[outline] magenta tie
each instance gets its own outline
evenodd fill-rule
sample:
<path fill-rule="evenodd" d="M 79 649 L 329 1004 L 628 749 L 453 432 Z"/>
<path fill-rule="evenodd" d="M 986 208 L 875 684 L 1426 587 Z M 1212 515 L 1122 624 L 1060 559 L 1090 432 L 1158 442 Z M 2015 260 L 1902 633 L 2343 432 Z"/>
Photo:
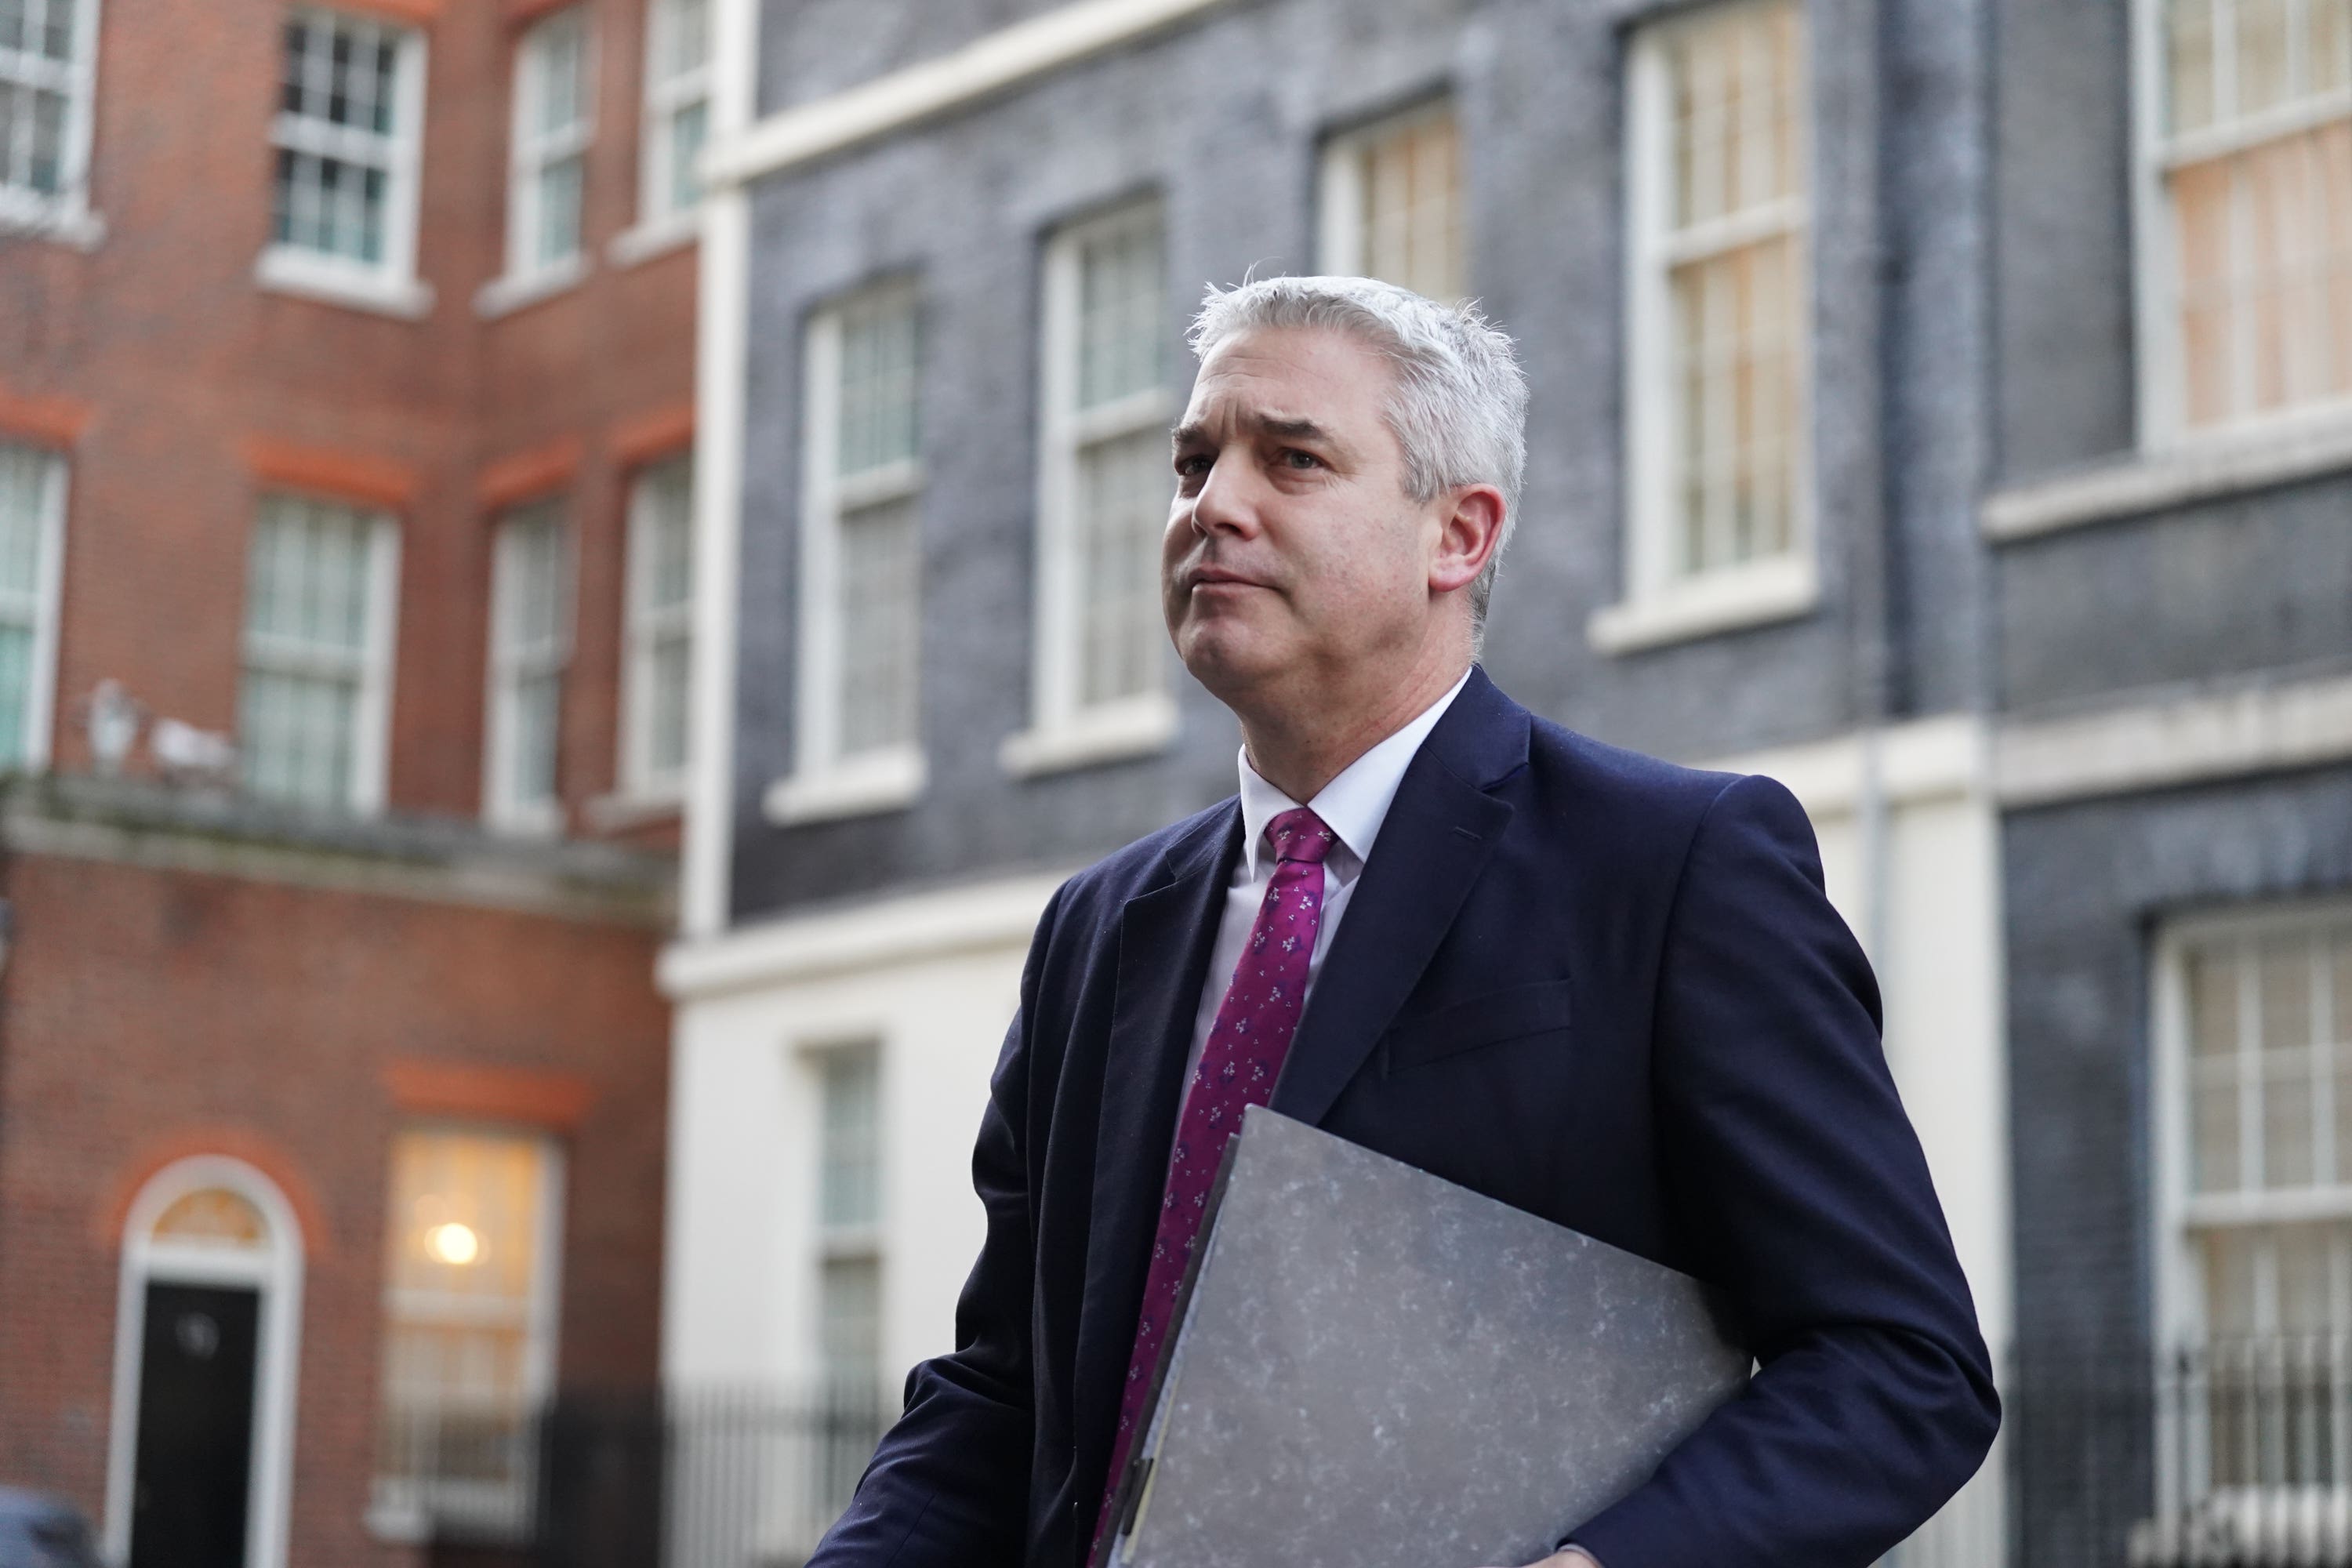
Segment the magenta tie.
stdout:
<path fill-rule="evenodd" d="M 1099 1541 L 1135 1440 L 1139 1420 L 1188 1258 L 1193 1249 L 1225 1143 L 1240 1125 L 1244 1107 L 1267 1103 L 1300 1017 L 1325 891 L 1324 860 L 1335 836 L 1310 809 L 1299 806 L 1274 817 L 1265 829 L 1277 860 L 1242 956 L 1212 1026 L 1180 1117 L 1134 1343 L 1122 1395 L 1118 1429 L 1094 1538 Z"/>

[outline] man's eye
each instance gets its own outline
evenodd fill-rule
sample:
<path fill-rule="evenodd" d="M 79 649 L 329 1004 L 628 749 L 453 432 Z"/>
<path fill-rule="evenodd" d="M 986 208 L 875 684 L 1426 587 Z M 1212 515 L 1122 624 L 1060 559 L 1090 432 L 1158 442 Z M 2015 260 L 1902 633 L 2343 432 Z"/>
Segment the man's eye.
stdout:
<path fill-rule="evenodd" d="M 1285 467 L 1297 470 L 1307 470 L 1323 466 L 1321 459 L 1314 454 L 1295 448 L 1287 448 L 1283 451 L 1280 460 Z"/>
<path fill-rule="evenodd" d="M 1197 477 L 1206 472 L 1210 465 L 1210 460 L 1206 456 L 1199 454 L 1187 454 L 1177 457 L 1174 462 L 1175 472 L 1181 478 Z"/>

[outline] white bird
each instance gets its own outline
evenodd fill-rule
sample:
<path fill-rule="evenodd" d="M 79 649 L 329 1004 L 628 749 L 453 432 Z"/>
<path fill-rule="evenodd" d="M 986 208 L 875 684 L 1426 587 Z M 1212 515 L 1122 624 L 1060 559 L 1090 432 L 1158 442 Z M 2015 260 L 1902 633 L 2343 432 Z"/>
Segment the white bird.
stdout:
<path fill-rule="evenodd" d="M 166 716 L 155 720 L 149 731 L 149 751 L 159 768 L 168 776 L 187 780 L 222 780 L 235 773 L 237 753 L 234 742 L 226 734 L 206 731 Z"/>

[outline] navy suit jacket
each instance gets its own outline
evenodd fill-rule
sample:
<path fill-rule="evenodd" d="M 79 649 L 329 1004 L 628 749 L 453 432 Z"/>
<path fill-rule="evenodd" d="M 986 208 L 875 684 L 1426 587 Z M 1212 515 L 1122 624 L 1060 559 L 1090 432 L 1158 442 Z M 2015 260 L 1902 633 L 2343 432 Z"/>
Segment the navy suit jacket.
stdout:
<path fill-rule="evenodd" d="M 1319 975 L 1270 1103 L 1274 1110 L 1725 1288 L 1760 1370 L 1631 1494 L 1593 1519 L 1559 1521 L 1608 1568 L 1864 1567 L 1929 1516 L 1979 1467 L 2000 1419 L 1987 1354 L 1921 1152 L 1882 1056 L 1878 994 L 1863 952 L 1826 898 L 1811 826 L 1793 796 L 1769 778 L 1695 772 L 1602 745 L 1531 716 L 1476 670 L 1408 768 Z M 987 1239 L 957 1309 L 957 1350 L 910 1372 L 905 1409 L 810 1568 L 1076 1568 L 1102 1495 L 1195 1013 L 1240 841 L 1238 801 L 1231 799 L 1113 854 L 1060 888 L 1039 921 L 973 1158 Z"/>

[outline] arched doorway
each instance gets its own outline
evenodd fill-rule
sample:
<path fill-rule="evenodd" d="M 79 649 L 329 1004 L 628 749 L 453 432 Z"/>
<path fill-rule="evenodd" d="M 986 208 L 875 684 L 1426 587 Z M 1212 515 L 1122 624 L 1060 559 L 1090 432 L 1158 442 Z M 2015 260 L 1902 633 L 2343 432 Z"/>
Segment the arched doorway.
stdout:
<path fill-rule="evenodd" d="M 225 1155 L 200 1155 L 175 1161 L 149 1180 L 130 1206 L 122 1247 L 105 1533 L 108 1559 L 129 1568 L 285 1568 L 303 1260 L 301 1236 L 293 1210 L 277 1185 L 248 1163 Z"/>

